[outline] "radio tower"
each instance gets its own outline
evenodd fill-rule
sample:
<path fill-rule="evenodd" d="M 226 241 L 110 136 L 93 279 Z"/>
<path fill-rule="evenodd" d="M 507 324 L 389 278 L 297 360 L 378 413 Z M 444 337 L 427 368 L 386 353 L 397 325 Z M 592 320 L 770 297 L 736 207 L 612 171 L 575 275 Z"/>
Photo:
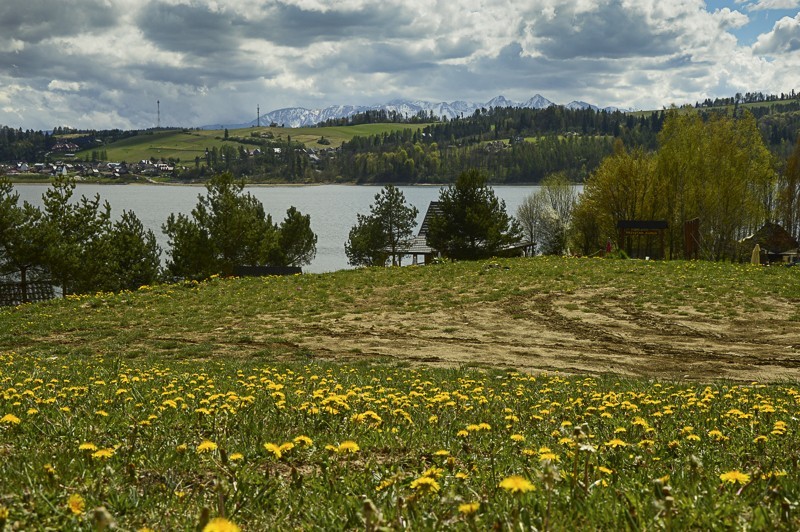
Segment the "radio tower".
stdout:
<path fill-rule="evenodd" d="M 157 100 L 157 129 L 160 129 L 160 100 Z"/>
<path fill-rule="evenodd" d="M 257 127 L 260 127 L 260 105 L 257 105 Z"/>

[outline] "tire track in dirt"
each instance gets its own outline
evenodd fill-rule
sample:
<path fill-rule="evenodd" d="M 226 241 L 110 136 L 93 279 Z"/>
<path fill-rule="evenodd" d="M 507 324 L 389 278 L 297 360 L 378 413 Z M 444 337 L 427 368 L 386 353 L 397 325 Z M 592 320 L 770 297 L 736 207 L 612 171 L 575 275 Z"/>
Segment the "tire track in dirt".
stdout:
<path fill-rule="evenodd" d="M 283 317 L 279 318 L 292 333 L 291 340 L 310 352 L 333 358 L 375 356 L 445 366 L 472 364 L 514 368 L 526 371 L 559 371 L 569 373 L 613 373 L 636 376 L 697 379 L 728 378 L 742 381 L 800 379 L 800 324 L 781 318 L 781 313 L 760 315 L 747 328 L 732 320 L 714 319 L 703 316 L 665 315 L 637 307 L 617 291 L 612 298 L 600 290 L 579 293 L 544 293 L 510 298 L 502 301 L 460 305 L 424 313 L 410 313 L 392 309 L 375 312 L 324 318 L 311 322 Z"/>

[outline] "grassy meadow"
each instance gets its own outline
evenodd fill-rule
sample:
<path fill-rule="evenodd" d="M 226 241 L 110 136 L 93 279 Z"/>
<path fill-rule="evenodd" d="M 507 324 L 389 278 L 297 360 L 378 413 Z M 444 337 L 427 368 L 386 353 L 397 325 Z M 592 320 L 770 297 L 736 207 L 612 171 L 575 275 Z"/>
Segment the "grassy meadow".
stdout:
<path fill-rule="evenodd" d="M 149 132 L 115 142 L 95 149 L 104 149 L 110 161 L 136 162 L 154 157 L 158 159 L 178 159 L 185 164 L 193 164 L 195 157 L 200 157 L 203 165 L 206 149 L 221 148 L 224 144 L 237 148 L 241 145 L 250 150 L 257 146 L 236 142 L 235 137 L 250 139 L 252 133 L 266 134 L 271 133 L 275 139 L 291 137 L 292 140 L 303 143 L 310 148 L 335 148 L 357 136 L 366 136 L 404 129 L 416 129 L 425 127 L 425 124 L 391 124 L 383 123 L 351 126 L 288 128 L 271 127 L 251 128 L 229 130 L 230 140 L 224 140 L 224 130 L 170 130 Z M 78 160 L 91 156 L 91 150 L 86 150 L 76 153 Z M 331 143 L 324 145 L 317 143 L 323 137 Z"/>
<path fill-rule="evenodd" d="M 439 368 L 367 357 L 331 361 L 301 347 L 281 316 L 312 323 L 347 314 L 371 321 L 389 306 L 411 316 L 474 303 L 508 302 L 520 297 L 614 286 L 637 306 L 652 308 L 686 308 L 709 319 L 724 321 L 752 312 L 766 312 L 777 300 L 800 303 L 800 271 L 796 268 L 761 268 L 732 264 L 541 258 L 353 271 L 263 279 L 213 279 L 206 282 L 144 287 L 135 292 L 70 297 L 64 300 L 0 310 L 0 530 L 99 529 L 113 521 L 122 530 L 304 530 L 381 529 L 447 530 L 698 529 L 800 529 L 800 485 L 798 481 L 800 392 L 797 381 L 771 383 L 640 379 L 604 374 L 523 373 L 486 364 Z M 792 327 L 800 318 L 793 314 L 781 326 Z"/>

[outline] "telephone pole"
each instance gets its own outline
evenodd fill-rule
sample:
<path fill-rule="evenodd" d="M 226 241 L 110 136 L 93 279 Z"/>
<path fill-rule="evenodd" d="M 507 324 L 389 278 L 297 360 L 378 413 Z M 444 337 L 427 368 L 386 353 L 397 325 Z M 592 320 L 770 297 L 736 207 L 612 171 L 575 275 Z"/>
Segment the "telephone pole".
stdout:
<path fill-rule="evenodd" d="M 157 129 L 160 129 L 160 100 L 157 100 Z"/>

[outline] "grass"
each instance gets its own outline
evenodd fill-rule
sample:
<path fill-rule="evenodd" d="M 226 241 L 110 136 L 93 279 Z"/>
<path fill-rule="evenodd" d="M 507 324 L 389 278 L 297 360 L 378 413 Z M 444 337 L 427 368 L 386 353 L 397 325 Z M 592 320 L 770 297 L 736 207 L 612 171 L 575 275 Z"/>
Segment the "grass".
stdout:
<path fill-rule="evenodd" d="M 114 161 L 136 162 L 154 157 L 158 159 L 179 159 L 184 164 L 193 164 L 196 157 L 201 157 L 201 164 L 205 164 L 205 149 L 221 148 L 224 144 L 237 148 L 241 145 L 250 150 L 258 146 L 236 142 L 236 138 L 251 139 L 251 134 L 256 133 L 264 135 L 271 134 L 275 139 L 291 137 L 292 140 L 300 142 L 311 148 L 335 148 L 357 136 L 379 135 L 385 133 L 405 129 L 414 130 L 424 128 L 426 124 L 366 124 L 356 126 L 288 128 L 276 128 L 266 127 L 229 130 L 230 140 L 224 140 L 224 130 L 170 130 L 145 133 L 115 142 L 101 148 L 106 150 L 108 159 Z M 84 150 L 76 154 L 76 159 L 83 159 L 91 154 L 92 150 Z M 323 137 L 331 143 L 324 146 L 317 143 Z"/>
<path fill-rule="evenodd" d="M 420 315 L 473 303 L 499 301 L 511 307 L 517 298 L 604 288 L 604 298 L 628 299 L 633 306 L 682 310 L 709 320 L 767 310 L 776 301 L 800 302 L 800 271 L 796 268 L 764 268 L 718 263 L 539 258 L 498 260 L 505 268 L 484 268 L 482 263 L 343 271 L 329 274 L 255 279 L 213 279 L 207 282 L 145 287 L 132 293 L 90 295 L 0 310 L 0 529 L 90 529 L 105 512 L 122 530 L 189 530 L 219 515 L 245 529 L 518 529 L 799 529 L 800 486 L 798 482 L 800 393 L 797 383 L 748 384 L 719 381 L 705 383 L 599 376 L 531 375 L 474 364 L 442 369 L 366 357 L 354 348 L 347 362 L 333 362 L 298 346 L 298 332 L 280 318 L 314 321 L 347 315 L 369 322 L 394 304 Z M 469 327 L 453 324 L 442 332 Z"/>
<path fill-rule="evenodd" d="M 798 528 L 800 489 L 796 479 L 800 440 L 792 418 L 798 414 L 798 390 L 791 386 L 709 385 L 550 375 L 535 376 L 475 368 L 444 370 L 371 362 L 336 364 L 308 361 L 274 364 L 263 358 L 203 361 L 169 357 L 122 359 L 114 355 L 5 355 L 0 356 L 1 472 L 0 513 L 14 529 L 88 529 L 101 505 L 122 529 L 189 530 L 208 517 L 222 516 L 247 529 L 374 529 L 378 526 L 419 529 L 627 529 Z"/>

